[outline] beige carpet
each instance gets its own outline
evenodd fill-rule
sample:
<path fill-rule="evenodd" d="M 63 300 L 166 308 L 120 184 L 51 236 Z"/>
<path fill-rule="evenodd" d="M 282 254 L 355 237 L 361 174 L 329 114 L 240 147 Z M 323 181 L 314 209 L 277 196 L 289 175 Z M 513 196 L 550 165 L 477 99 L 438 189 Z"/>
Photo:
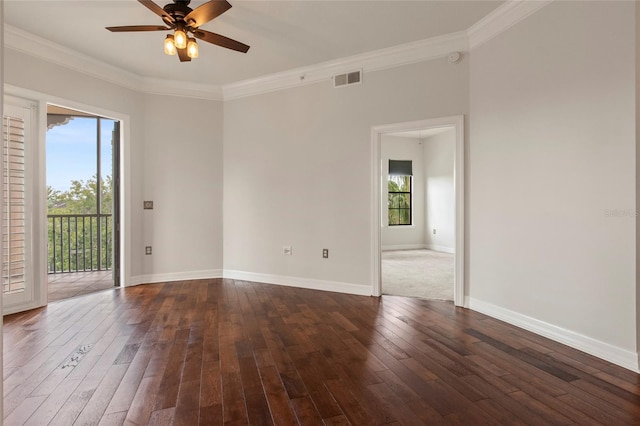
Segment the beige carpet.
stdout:
<path fill-rule="evenodd" d="M 438 252 L 430 250 L 399 250 L 395 251 L 382 251 L 382 290 L 383 294 L 418 297 L 428 299 L 453 300 L 453 281 L 454 259 L 453 254 Z"/>

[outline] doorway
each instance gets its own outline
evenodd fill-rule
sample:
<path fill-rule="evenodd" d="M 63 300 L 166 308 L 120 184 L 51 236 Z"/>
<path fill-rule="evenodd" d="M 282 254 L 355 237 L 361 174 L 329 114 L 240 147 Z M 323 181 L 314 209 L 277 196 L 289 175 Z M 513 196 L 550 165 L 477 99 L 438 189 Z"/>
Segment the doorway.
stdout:
<path fill-rule="evenodd" d="M 119 220 L 119 166 L 120 122 L 110 118 L 49 104 L 47 108 L 46 156 L 47 218 L 47 275 L 49 301 L 59 300 L 119 286 Z"/>
<path fill-rule="evenodd" d="M 451 300 L 458 306 L 464 306 L 464 120 L 462 116 L 456 116 L 373 127 L 372 132 L 372 271 L 373 283 L 372 294 L 379 296 L 387 291 L 382 278 L 397 280 L 394 284 L 388 286 L 391 293 L 412 296 Z M 437 175 L 450 168 L 449 178 L 439 179 Z M 427 176 L 426 164 L 434 176 Z M 441 164 L 447 155 L 449 164 Z M 437 151 L 437 145 L 446 151 Z M 386 266 L 383 272 L 383 257 Z"/>

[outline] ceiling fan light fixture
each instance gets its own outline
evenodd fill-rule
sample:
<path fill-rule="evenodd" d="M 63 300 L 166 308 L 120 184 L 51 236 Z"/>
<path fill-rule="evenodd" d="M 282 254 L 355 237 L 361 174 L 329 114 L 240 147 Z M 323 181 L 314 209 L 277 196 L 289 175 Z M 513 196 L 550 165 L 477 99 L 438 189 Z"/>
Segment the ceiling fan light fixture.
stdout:
<path fill-rule="evenodd" d="M 187 47 L 187 37 L 184 31 L 180 29 L 177 29 L 174 33 L 174 38 L 175 46 L 179 49 L 183 49 Z"/>
<path fill-rule="evenodd" d="M 174 41 L 174 36 L 170 34 L 168 35 L 167 35 L 164 41 L 164 53 L 171 56 L 176 55 L 177 51 Z"/>
<path fill-rule="evenodd" d="M 227 0 L 206 0 L 193 10 L 188 6 L 191 0 L 174 0 L 163 7 L 156 4 L 154 0 L 136 0 L 163 20 L 163 25 L 134 25 L 106 27 L 106 30 L 113 32 L 131 32 L 174 31 L 164 39 L 164 53 L 171 56 L 177 56 L 180 62 L 187 62 L 199 57 L 199 46 L 195 39 L 208 43 L 246 54 L 250 46 L 219 34 L 200 29 L 203 24 L 211 21 L 228 10 L 232 7 Z"/>
<path fill-rule="evenodd" d="M 187 46 L 187 51 L 188 57 L 192 58 L 193 59 L 198 58 L 199 54 L 199 49 L 195 39 L 193 38 L 189 38 Z"/>

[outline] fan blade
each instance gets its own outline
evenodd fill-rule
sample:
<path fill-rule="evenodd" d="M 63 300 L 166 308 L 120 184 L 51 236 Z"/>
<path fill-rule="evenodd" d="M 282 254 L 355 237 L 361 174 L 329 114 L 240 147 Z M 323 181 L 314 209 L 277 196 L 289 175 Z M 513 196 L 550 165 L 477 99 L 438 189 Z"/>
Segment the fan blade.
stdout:
<path fill-rule="evenodd" d="M 162 8 L 151 0 L 138 0 L 140 3 L 159 16 L 167 23 L 173 23 L 175 20 Z"/>
<path fill-rule="evenodd" d="M 193 28 L 196 28 L 212 20 L 232 7 L 226 0 L 212 0 L 203 4 L 192 11 L 184 17 L 184 21 Z"/>
<path fill-rule="evenodd" d="M 106 27 L 106 29 L 112 32 L 123 32 L 144 31 L 163 31 L 170 30 L 170 28 L 162 26 L 144 25 L 137 26 L 124 26 Z"/>
<path fill-rule="evenodd" d="M 186 62 L 191 61 L 191 59 L 188 55 L 186 47 L 182 49 L 177 49 L 178 56 L 180 60 L 180 62 Z"/>
<path fill-rule="evenodd" d="M 203 30 L 199 29 L 193 32 L 193 35 L 197 38 L 216 45 L 230 49 L 245 53 L 249 50 L 250 46 L 237 41 L 218 34 Z"/>

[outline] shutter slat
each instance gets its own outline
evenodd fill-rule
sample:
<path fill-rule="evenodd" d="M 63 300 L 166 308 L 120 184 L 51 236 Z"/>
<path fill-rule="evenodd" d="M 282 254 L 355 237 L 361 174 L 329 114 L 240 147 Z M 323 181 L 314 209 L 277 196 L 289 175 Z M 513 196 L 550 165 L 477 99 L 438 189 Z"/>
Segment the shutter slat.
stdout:
<path fill-rule="evenodd" d="M 26 246 L 25 223 L 25 124 L 24 120 L 10 117 L 3 117 L 3 175 L 4 182 L 3 189 L 4 193 L 2 209 L 3 214 L 2 223 L 2 234 L 3 256 L 2 260 L 4 284 L 3 291 L 8 294 L 25 290 L 25 273 L 26 265 L 25 260 Z"/>

